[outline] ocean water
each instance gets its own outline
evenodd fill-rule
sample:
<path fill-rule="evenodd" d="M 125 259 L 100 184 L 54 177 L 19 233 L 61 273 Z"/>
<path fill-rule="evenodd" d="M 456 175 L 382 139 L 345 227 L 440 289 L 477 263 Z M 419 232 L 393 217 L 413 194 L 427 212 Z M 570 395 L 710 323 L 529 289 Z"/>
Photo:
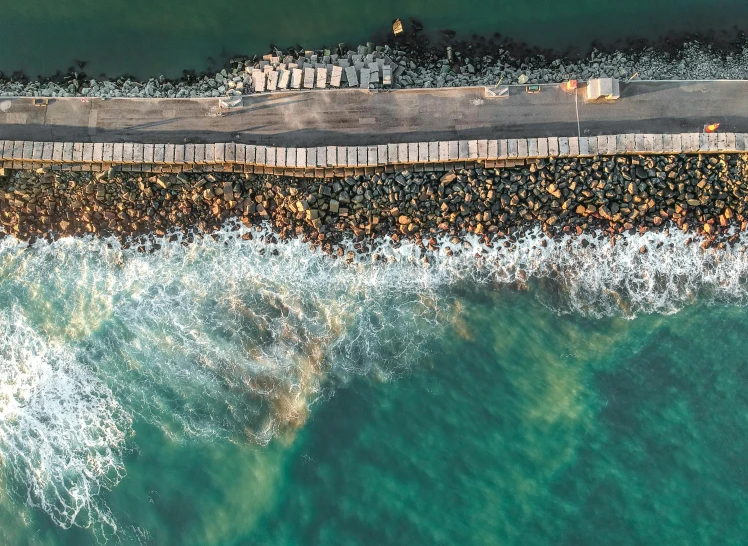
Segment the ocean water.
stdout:
<path fill-rule="evenodd" d="M 0 246 L 0 545 L 139 544 L 143 545 L 368 544 L 743 544 L 748 533 L 748 400 L 746 283 L 748 260 L 741 245 L 725 251 L 702 250 L 684 234 L 630 236 L 614 245 L 594 237 L 541 244 L 537 233 L 509 246 L 482 247 L 476 242 L 426 257 L 413 245 L 377 249 L 386 260 L 363 258 L 351 264 L 321 255 L 299 241 L 268 245 L 263 232 L 230 226 L 191 245 L 163 241 L 146 253 L 97 239 L 69 239 L 29 246 L 7 237 Z"/>
<path fill-rule="evenodd" d="M 340 2 L 336 0 L 292 1 L 279 4 L 254 0 L 215 0 L 210 3 L 180 0 L 33 0 L 17 1 L 3 0 L 0 22 L 0 70 L 7 74 L 21 70 L 31 77 L 77 68 L 76 61 L 87 61 L 86 71 L 89 76 L 132 74 L 144 78 L 160 75 L 179 77 L 184 69 L 202 70 L 219 67 L 236 54 L 265 54 L 272 44 L 282 48 L 299 44 L 306 48 L 332 47 L 343 41 L 355 46 L 371 39 L 381 39 L 390 30 L 393 19 L 418 18 L 438 43 L 440 29 L 456 30 L 458 40 L 469 40 L 474 33 L 490 37 L 496 32 L 518 42 L 563 51 L 570 47 L 586 51 L 594 40 L 609 43 L 632 38 L 655 39 L 665 36 L 713 32 L 719 38 L 735 36 L 737 28 L 744 30 L 748 15 L 748 3 L 738 0 L 638 0 L 618 1 L 580 0 L 561 2 L 550 0 L 468 0 L 461 2 L 418 0 L 369 0 L 362 2 Z"/>

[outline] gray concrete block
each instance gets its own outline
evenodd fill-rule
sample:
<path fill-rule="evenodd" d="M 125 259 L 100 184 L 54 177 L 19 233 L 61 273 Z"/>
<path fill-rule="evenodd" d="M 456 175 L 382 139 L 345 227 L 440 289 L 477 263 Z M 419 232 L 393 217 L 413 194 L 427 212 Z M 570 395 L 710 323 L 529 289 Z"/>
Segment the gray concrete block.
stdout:
<path fill-rule="evenodd" d="M 574 157 L 579 157 L 579 137 L 568 137 L 569 156 Z"/>
<path fill-rule="evenodd" d="M 134 143 L 128 142 L 129 143 L 124 143 L 123 148 L 123 161 L 126 163 L 133 163 L 134 147 Z"/>
<path fill-rule="evenodd" d="M 366 161 L 367 166 L 376 166 L 378 163 L 378 149 L 376 145 L 371 145 L 367 147 L 367 163 Z"/>
<path fill-rule="evenodd" d="M 32 146 L 32 160 L 37 162 L 41 162 L 42 158 L 44 142 L 40 141 L 35 141 Z"/>
<path fill-rule="evenodd" d="M 99 163 L 103 161 L 103 143 L 94 143 L 93 158 L 94 163 Z M 57 145 L 55 144 L 54 143 L 53 147 Z"/>
<path fill-rule="evenodd" d="M 181 144 L 179 145 L 174 145 L 174 163 L 179 164 L 184 164 L 185 145 Z"/>
<path fill-rule="evenodd" d="M 161 164 L 165 163 L 165 144 L 155 144 L 154 147 L 154 163 Z M 210 146 L 205 147 L 210 149 Z M 206 154 L 207 156 L 207 149 Z"/>
<path fill-rule="evenodd" d="M 459 141 L 448 141 L 448 148 L 449 148 L 448 152 L 450 161 L 455 161 L 459 159 Z"/>
<path fill-rule="evenodd" d="M 595 136 L 591 136 L 593 137 L 588 137 L 588 152 L 590 156 L 594 156 L 598 154 L 598 138 Z"/>
<path fill-rule="evenodd" d="M 435 163 L 439 161 L 439 142 L 433 141 L 428 143 L 428 158 L 429 162 Z"/>
<path fill-rule="evenodd" d="M 281 167 L 287 167 L 287 161 L 288 151 L 286 147 L 277 147 L 276 152 L 276 166 Z"/>
<path fill-rule="evenodd" d="M 507 139 L 507 154 L 509 158 L 517 158 L 518 154 L 518 144 L 517 139 Z"/>
<path fill-rule="evenodd" d="M 481 159 L 486 159 L 488 156 L 488 140 L 484 139 L 477 141 L 478 147 L 478 157 Z"/>
<path fill-rule="evenodd" d="M 214 143 L 214 159 L 216 163 L 225 163 L 225 147 L 224 143 Z"/>
<path fill-rule="evenodd" d="M 342 159 L 338 155 L 338 147 L 334 146 L 327 146 L 326 153 L 327 165 L 331 166 L 335 166 L 339 165 Z"/>
<path fill-rule="evenodd" d="M 327 158 L 327 147 L 321 146 L 316 148 L 316 166 L 320 168 L 326 167 L 328 163 Z"/>
<path fill-rule="evenodd" d="M 53 154 L 54 147 L 54 143 L 50 142 L 44 142 L 42 156 L 42 160 L 46 162 L 51 162 Z M 93 144 L 92 147 L 93 149 Z"/>
<path fill-rule="evenodd" d="M 267 167 L 273 167 L 277 166 L 277 148 L 272 146 L 267 146 L 265 152 L 265 163 Z"/>
<path fill-rule="evenodd" d="M 589 141 L 588 137 L 578 137 L 579 147 L 579 155 L 582 156 L 586 156 L 590 154 L 589 149 Z"/>
<path fill-rule="evenodd" d="M 534 158 L 538 157 L 538 138 L 526 138 L 527 144 L 527 157 Z"/>
<path fill-rule="evenodd" d="M 671 152 L 675 154 L 679 154 L 682 152 L 682 148 L 681 135 L 679 134 L 671 134 Z"/>
<path fill-rule="evenodd" d="M 662 134 L 652 134 L 653 148 L 654 153 L 662 153 L 664 149 L 664 140 Z"/>
<path fill-rule="evenodd" d="M 174 144 L 165 144 L 164 147 L 164 163 L 170 164 L 174 164 Z M 123 151 L 123 160 L 124 158 L 124 149 Z"/>
<path fill-rule="evenodd" d="M 418 143 L 408 143 L 408 163 L 414 163 L 418 161 Z"/>
<path fill-rule="evenodd" d="M 478 154 L 478 144 L 477 140 L 469 140 L 468 143 L 468 155 L 469 159 L 473 160 L 478 159 L 479 155 Z"/>
<path fill-rule="evenodd" d="M 393 164 L 398 162 L 398 144 L 387 144 L 387 159 L 388 163 Z"/>
<path fill-rule="evenodd" d="M 402 144 L 398 144 L 398 159 L 399 163 L 407 163 L 408 161 L 408 145 L 404 143 L 400 143 Z"/>
<path fill-rule="evenodd" d="M 103 150 L 102 161 L 105 163 L 111 163 L 113 160 L 113 143 L 103 143 Z M 64 148 L 64 144 L 63 147 L 63 162 L 65 157 Z M 151 150 L 153 150 L 153 145 L 149 145 Z"/>
<path fill-rule="evenodd" d="M 59 142 L 55 142 L 53 146 L 53 162 L 62 162 L 63 143 Z M 15 146 L 11 146 L 10 158 L 12 158 L 13 151 Z"/>
<path fill-rule="evenodd" d="M 428 142 L 418 142 L 418 161 L 422 163 L 428 163 Z"/>
<path fill-rule="evenodd" d="M 384 165 L 387 163 L 387 159 L 388 155 L 387 145 L 378 145 L 377 149 L 378 163 L 380 165 Z"/>
<path fill-rule="evenodd" d="M 357 149 L 357 166 L 366 166 L 368 161 L 368 151 L 366 146 L 358 146 Z"/>
<path fill-rule="evenodd" d="M 559 146 L 558 137 L 548 137 L 548 152 L 550 157 L 558 157 L 559 153 Z"/>
<path fill-rule="evenodd" d="M 622 154 L 626 153 L 626 145 L 625 134 L 618 134 L 620 135 L 616 135 L 616 153 L 618 154 Z"/>
<path fill-rule="evenodd" d="M 499 143 L 497 139 L 493 139 L 488 141 L 488 147 L 487 158 L 493 160 L 498 159 L 499 151 Z"/>
<path fill-rule="evenodd" d="M 246 145 L 245 152 L 245 164 L 250 165 L 256 165 L 257 159 L 257 145 Z"/>
<path fill-rule="evenodd" d="M 538 157 L 545 158 L 549 156 L 549 151 L 548 142 L 547 138 L 543 137 L 544 138 L 538 138 Z"/>
<path fill-rule="evenodd" d="M 113 155 L 112 160 L 116 163 L 122 163 L 123 159 L 123 153 L 124 143 L 114 143 L 113 148 Z"/>
<path fill-rule="evenodd" d="M 467 140 L 458 140 L 458 160 L 465 160 L 469 159 L 469 146 Z"/>
<path fill-rule="evenodd" d="M 188 163 L 194 163 L 195 161 L 195 145 L 193 144 L 189 144 L 185 145 L 185 161 Z"/>
<path fill-rule="evenodd" d="M 72 162 L 74 143 L 72 142 L 64 142 L 63 145 L 63 162 Z M 21 153 L 18 159 L 22 159 L 22 148 Z"/>
<path fill-rule="evenodd" d="M 444 162 L 449 160 L 449 141 L 441 141 L 438 143 L 439 151 L 439 161 Z"/>
<path fill-rule="evenodd" d="M 644 134 L 638 133 L 634 135 L 634 148 L 631 152 L 637 153 L 641 153 L 645 151 L 645 141 Z"/>
<path fill-rule="evenodd" d="M 736 137 L 735 133 L 725 133 L 725 151 L 737 151 L 736 144 Z"/>
<path fill-rule="evenodd" d="M 559 151 L 559 157 L 568 157 L 570 153 L 570 149 L 568 137 L 558 137 Z"/>
<path fill-rule="evenodd" d="M 259 166 L 266 166 L 266 146 L 256 145 L 255 151 L 256 155 L 255 160 L 255 164 Z"/>
<path fill-rule="evenodd" d="M 83 161 L 83 142 L 75 142 L 73 148 L 73 161 L 79 163 Z M 33 155 L 33 143 L 29 143 L 30 145 L 28 152 L 28 154 L 24 153 L 24 159 L 31 159 Z"/>
<path fill-rule="evenodd" d="M 498 142 L 498 159 L 502 160 L 508 158 L 508 139 L 499 139 Z"/>

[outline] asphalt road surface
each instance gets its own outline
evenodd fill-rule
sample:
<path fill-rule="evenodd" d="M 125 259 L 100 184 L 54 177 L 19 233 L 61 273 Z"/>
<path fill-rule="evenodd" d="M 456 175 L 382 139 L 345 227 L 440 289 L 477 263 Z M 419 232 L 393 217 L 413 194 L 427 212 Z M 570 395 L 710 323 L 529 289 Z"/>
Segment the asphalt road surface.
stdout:
<path fill-rule="evenodd" d="M 621 97 L 618 101 L 588 103 L 583 100 L 583 91 L 565 92 L 555 85 L 544 86 L 539 94 L 527 94 L 523 86 L 513 86 L 506 98 L 487 97 L 483 88 L 470 88 L 377 92 L 349 90 L 302 91 L 243 97 L 243 106 L 228 109 L 219 108 L 217 99 L 50 99 L 48 106 L 34 106 L 29 98 L 0 99 L 0 139 L 45 141 L 179 143 L 235 142 L 283 146 L 356 145 L 445 140 L 558 136 L 588 136 L 604 134 L 700 132 L 706 123 L 721 123 L 720 130 L 748 133 L 748 81 L 699 81 L 695 82 L 637 82 L 621 85 Z"/>

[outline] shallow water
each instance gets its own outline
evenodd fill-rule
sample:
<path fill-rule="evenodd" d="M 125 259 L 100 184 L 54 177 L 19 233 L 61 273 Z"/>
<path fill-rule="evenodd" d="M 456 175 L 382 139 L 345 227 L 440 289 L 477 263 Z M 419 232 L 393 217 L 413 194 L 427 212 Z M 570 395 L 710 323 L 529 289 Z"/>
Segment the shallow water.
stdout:
<path fill-rule="evenodd" d="M 457 39 L 469 39 L 474 32 L 489 37 L 495 33 L 531 45 L 562 50 L 572 46 L 586 51 L 594 40 L 609 42 L 637 38 L 656 38 L 673 34 L 713 31 L 734 34 L 736 26 L 744 30 L 748 16 L 748 3 L 736 0 L 632 0 L 625 2 L 531 0 L 523 2 L 504 0 L 469 0 L 465 2 L 443 2 L 382 0 L 352 3 L 324 0 L 278 5 L 272 2 L 217 0 L 209 3 L 177 0 L 65 0 L 31 0 L 18 2 L 4 1 L 0 21 L 0 70 L 8 74 L 20 69 L 30 76 L 51 75 L 58 69 L 64 72 L 79 60 L 88 61 L 87 75 L 97 77 L 103 72 L 111 76 L 127 73 L 147 77 L 160 75 L 181 76 L 182 69 L 202 70 L 226 61 L 234 54 L 265 54 L 272 43 L 282 48 L 299 44 L 307 48 L 332 47 L 343 41 L 355 46 L 390 31 L 392 19 L 416 17 L 430 30 L 451 29 L 457 31 Z"/>
<path fill-rule="evenodd" d="M 542 245 L 530 237 L 513 250 L 470 248 L 455 256 L 435 255 L 426 268 L 417 249 L 408 245 L 383 253 L 392 264 L 350 264 L 320 256 L 298 241 L 271 246 L 230 230 L 187 247 L 173 242 L 148 255 L 91 239 L 70 239 L 28 247 L 9 238 L 0 243 L 0 475 L 0 544 L 94 544 L 105 539 L 125 544 L 559 544 L 738 544 L 746 532 L 746 371 L 745 253 L 703 251 L 680 235 L 649 234 L 624 241 Z"/>

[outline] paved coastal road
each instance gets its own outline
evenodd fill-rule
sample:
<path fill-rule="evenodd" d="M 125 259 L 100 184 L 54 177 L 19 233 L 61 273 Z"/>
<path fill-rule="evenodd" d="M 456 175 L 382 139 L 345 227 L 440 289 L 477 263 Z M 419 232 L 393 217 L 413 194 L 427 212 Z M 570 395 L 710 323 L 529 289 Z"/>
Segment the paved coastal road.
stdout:
<path fill-rule="evenodd" d="M 706 122 L 721 122 L 723 131 L 748 132 L 748 82 L 715 81 L 711 82 L 638 82 L 621 85 L 621 99 L 611 103 L 584 103 L 580 90 L 576 106 L 574 95 L 550 85 L 537 94 L 527 94 L 522 86 L 512 87 L 507 98 L 487 98 L 482 88 L 400 91 L 372 93 L 356 90 L 335 90 L 312 92 L 294 92 L 244 97 L 242 107 L 230 109 L 218 117 L 218 99 L 87 99 L 51 99 L 47 107 L 33 106 L 30 98 L 0 99 L 0 139 L 17 140 L 170 143 L 203 143 L 227 141 L 283 146 L 352 145 L 463 139 L 569 136 L 577 135 L 577 107 L 582 136 L 627 133 L 698 132 Z"/>

